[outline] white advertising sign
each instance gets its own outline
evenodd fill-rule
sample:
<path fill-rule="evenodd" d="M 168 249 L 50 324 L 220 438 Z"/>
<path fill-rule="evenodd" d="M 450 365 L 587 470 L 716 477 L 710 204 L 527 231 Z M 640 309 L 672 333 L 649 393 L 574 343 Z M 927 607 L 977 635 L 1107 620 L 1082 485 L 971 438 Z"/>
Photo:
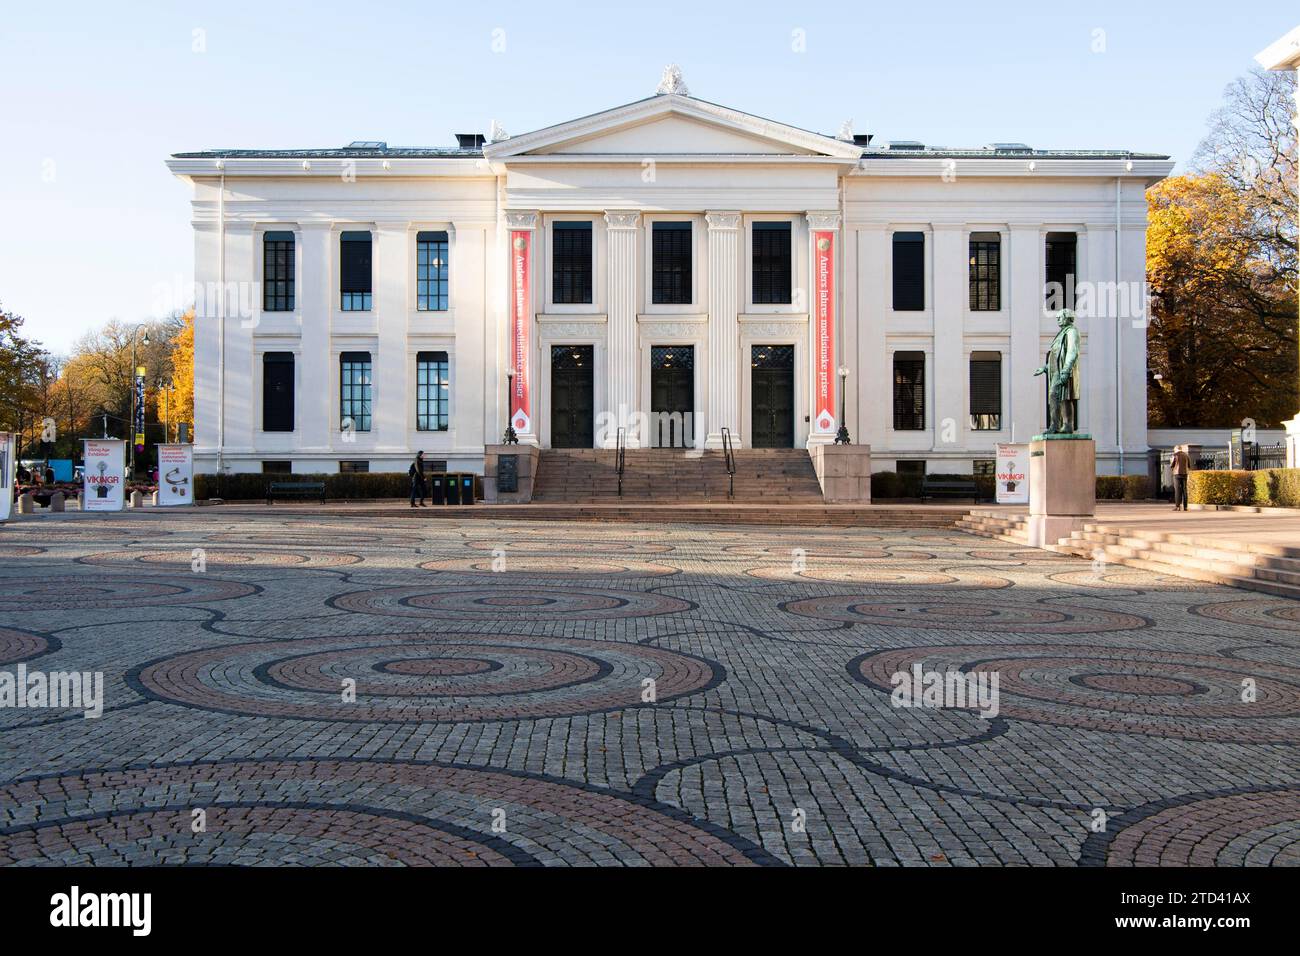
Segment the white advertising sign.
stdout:
<path fill-rule="evenodd" d="M 16 434 L 0 431 L 0 521 L 8 521 L 12 515 L 15 484 L 17 449 Z"/>
<path fill-rule="evenodd" d="M 1027 504 L 1029 500 L 1029 468 L 1030 452 L 1028 444 L 998 443 L 995 471 L 996 479 L 996 500 L 998 504 Z"/>
<path fill-rule="evenodd" d="M 156 446 L 158 457 L 158 505 L 165 506 L 189 505 L 193 503 L 193 446 L 189 444 L 160 444 Z"/>
<path fill-rule="evenodd" d="M 125 505 L 125 441 L 118 439 L 83 439 L 84 453 L 84 469 L 82 503 L 82 511 L 122 511 Z"/>

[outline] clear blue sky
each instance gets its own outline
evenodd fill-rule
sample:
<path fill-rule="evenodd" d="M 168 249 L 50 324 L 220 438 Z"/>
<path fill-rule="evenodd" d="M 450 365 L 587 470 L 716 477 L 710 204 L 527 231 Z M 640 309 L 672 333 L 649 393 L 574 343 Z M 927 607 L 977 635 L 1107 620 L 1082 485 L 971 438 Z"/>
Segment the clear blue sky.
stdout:
<path fill-rule="evenodd" d="M 1059 3 L 931 0 L 883 4 L 863 2 L 530 2 L 247 2 L 9 3 L 0 18 L 0 303 L 28 317 L 28 332 L 58 351 L 110 317 L 133 321 L 153 315 L 160 285 L 192 280 L 192 247 L 187 190 L 162 165 L 169 152 L 206 147 L 325 147 L 376 138 L 397 146 L 451 145 L 457 131 L 486 131 L 492 118 L 516 134 L 652 94 L 663 64 L 677 61 L 694 96 L 803 127 L 833 133 L 847 117 L 882 140 L 911 139 L 954 147 L 1018 140 L 1036 147 L 1120 148 L 1165 152 L 1185 164 L 1228 82 L 1251 68 L 1254 54 L 1300 22 L 1296 0 Z M 791 49 L 794 30 L 804 30 L 806 51 Z M 203 30 L 206 52 L 194 52 L 194 30 Z M 1104 30 L 1105 52 L 1093 52 L 1095 30 Z M 493 51 L 495 30 L 504 31 L 505 51 Z"/>

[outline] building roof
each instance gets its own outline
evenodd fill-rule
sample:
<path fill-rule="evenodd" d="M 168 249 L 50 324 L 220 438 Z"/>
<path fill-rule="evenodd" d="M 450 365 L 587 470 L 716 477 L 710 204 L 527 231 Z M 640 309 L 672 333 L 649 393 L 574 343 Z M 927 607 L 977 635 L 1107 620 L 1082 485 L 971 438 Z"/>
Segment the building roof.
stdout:
<path fill-rule="evenodd" d="M 347 159 L 354 158 L 377 159 L 429 159 L 434 158 L 465 159 L 483 158 L 483 149 L 452 147 L 429 147 L 411 148 L 399 147 L 365 148 L 343 147 L 337 148 L 274 149 L 215 149 L 174 153 L 171 158 L 182 159 Z"/>

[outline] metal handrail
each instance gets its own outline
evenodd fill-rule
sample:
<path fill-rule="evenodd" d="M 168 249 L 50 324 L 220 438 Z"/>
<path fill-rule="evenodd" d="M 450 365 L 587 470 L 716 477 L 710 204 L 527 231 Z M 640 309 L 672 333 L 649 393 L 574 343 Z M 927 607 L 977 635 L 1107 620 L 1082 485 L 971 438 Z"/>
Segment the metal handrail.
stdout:
<path fill-rule="evenodd" d="M 623 494 L 623 481 L 625 469 L 625 453 L 626 449 L 625 438 L 625 428 L 619 427 L 617 431 L 616 448 L 616 465 L 618 484 L 618 496 L 621 498 Z"/>
<path fill-rule="evenodd" d="M 720 428 L 724 455 L 724 462 L 729 478 L 729 485 L 728 498 L 734 497 L 735 460 L 732 445 L 730 431 L 728 427 Z"/>

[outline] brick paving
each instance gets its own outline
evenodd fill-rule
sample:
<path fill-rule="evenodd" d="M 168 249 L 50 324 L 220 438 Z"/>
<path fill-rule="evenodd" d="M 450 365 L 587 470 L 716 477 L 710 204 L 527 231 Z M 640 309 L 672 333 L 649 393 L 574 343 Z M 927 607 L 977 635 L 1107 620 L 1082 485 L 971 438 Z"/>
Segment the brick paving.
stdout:
<path fill-rule="evenodd" d="M 0 701 L 6 673 L 102 672 L 105 712 L 95 720 L 69 709 L 0 707 L 0 864 L 595 865 L 1300 865 L 1300 603 L 931 529 L 796 528 L 337 515 L 212 510 L 49 516 L 0 527 Z M 998 679 L 997 714 L 943 700 L 896 707 L 898 674 Z"/>

